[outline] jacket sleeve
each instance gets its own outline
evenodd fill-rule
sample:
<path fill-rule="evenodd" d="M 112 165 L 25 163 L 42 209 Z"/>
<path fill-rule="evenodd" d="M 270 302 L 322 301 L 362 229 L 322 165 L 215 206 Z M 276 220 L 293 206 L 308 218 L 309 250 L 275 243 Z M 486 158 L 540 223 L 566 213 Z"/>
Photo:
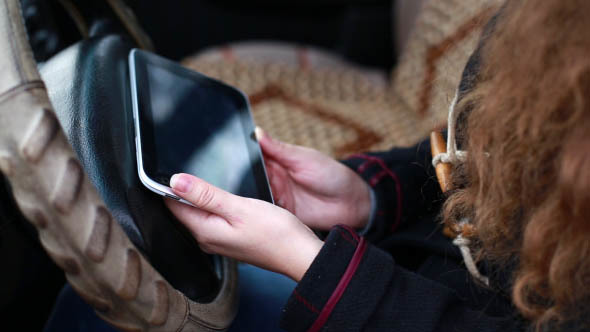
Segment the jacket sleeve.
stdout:
<path fill-rule="evenodd" d="M 442 285 L 397 266 L 390 255 L 373 246 L 357 235 L 353 230 L 343 226 L 336 226 L 330 232 L 322 249 L 292 294 L 282 312 L 281 327 L 288 331 L 361 331 L 382 330 L 402 332 L 407 331 L 427 332 L 432 331 L 479 331 L 483 332 L 500 331 L 504 332 L 518 331 L 517 322 L 509 317 L 492 317 L 478 311 L 470 310 L 454 291 Z"/>
<path fill-rule="evenodd" d="M 372 189 L 375 209 L 370 228 L 365 233 L 368 239 L 374 242 L 380 239 L 394 231 L 405 223 L 431 211 L 435 208 L 439 208 L 443 200 L 443 196 L 438 184 L 431 162 L 430 141 L 426 140 L 411 148 L 395 148 L 389 151 L 354 155 L 343 161 L 343 163 L 359 174 Z"/>

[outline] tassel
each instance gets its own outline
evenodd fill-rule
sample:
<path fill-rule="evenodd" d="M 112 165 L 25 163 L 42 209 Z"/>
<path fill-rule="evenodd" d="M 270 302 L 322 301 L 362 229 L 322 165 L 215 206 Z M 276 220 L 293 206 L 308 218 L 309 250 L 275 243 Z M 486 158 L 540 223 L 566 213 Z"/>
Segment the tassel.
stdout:
<path fill-rule="evenodd" d="M 451 165 L 466 161 L 466 152 L 457 149 L 455 138 L 455 133 L 456 119 L 455 110 L 458 98 L 458 92 L 457 92 L 449 108 L 448 123 L 448 141 L 445 148 L 444 139 L 440 133 L 436 132 L 431 132 L 431 152 L 433 156 L 432 164 L 436 171 L 437 178 L 442 191 L 445 192 L 451 189 L 451 173 L 452 169 Z M 446 226 L 443 231 L 446 236 L 454 237 L 453 244 L 459 247 L 462 256 L 467 269 L 474 278 L 489 287 L 489 278 L 482 275 L 479 271 L 473 259 L 469 246 L 471 242 L 469 238 L 474 232 L 474 228 L 468 219 L 463 219 L 453 228 Z"/>

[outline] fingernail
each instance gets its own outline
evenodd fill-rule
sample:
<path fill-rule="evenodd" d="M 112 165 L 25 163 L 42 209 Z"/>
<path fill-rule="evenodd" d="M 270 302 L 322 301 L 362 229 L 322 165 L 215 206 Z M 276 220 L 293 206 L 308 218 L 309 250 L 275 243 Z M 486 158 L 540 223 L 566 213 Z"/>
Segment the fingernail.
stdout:
<path fill-rule="evenodd" d="M 259 141 L 264 137 L 264 133 L 263 129 L 258 126 L 256 126 L 254 132 L 255 132 L 255 136 L 257 140 L 258 141 Z"/>
<path fill-rule="evenodd" d="M 183 192 L 184 193 L 189 191 L 190 190 L 191 182 L 186 176 L 182 176 L 181 174 L 176 174 L 171 177 L 170 184 L 170 186 L 175 190 L 179 192 Z"/>

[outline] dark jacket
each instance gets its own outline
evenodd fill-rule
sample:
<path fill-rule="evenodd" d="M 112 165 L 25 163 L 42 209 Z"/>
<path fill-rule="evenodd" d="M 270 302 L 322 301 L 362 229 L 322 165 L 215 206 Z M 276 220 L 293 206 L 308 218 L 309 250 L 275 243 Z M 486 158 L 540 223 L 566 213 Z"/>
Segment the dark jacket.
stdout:
<path fill-rule="evenodd" d="M 369 233 L 363 238 L 350 228 L 338 226 L 331 230 L 322 249 L 292 294 L 283 310 L 281 327 L 289 331 L 367 331 L 382 330 L 402 332 L 407 331 L 523 331 L 523 325 L 511 303 L 505 278 L 492 278 L 490 288 L 477 284 L 465 269 L 460 252 L 442 232 L 438 216 L 443 198 L 431 166 L 430 145 L 426 141 L 413 148 L 401 149 L 355 156 L 344 162 L 362 176 L 373 189 L 377 200 L 377 217 Z"/>

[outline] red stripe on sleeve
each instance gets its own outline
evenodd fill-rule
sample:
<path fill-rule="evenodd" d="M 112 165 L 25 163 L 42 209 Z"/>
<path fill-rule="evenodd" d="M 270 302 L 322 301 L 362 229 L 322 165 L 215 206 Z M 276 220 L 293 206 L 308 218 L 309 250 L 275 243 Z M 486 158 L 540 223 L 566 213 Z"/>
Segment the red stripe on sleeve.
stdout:
<path fill-rule="evenodd" d="M 318 316 L 318 317 L 308 331 L 309 332 L 317 332 L 322 328 L 327 321 L 337 303 L 338 303 L 359 266 L 367 246 L 365 239 L 361 238 L 359 243 L 347 268 L 335 289 Z"/>
<path fill-rule="evenodd" d="M 358 158 L 378 163 L 384 172 L 391 177 L 395 184 L 396 188 L 397 197 L 397 202 L 396 219 L 392 226 L 391 231 L 395 231 L 395 230 L 401 221 L 402 211 L 401 212 L 402 206 L 402 195 L 401 184 L 399 179 L 397 175 L 391 170 L 390 170 L 382 159 L 377 157 L 361 154 L 355 154 L 349 157 L 352 158 Z"/>
<path fill-rule="evenodd" d="M 346 230 L 354 239 L 357 243 L 360 241 L 360 237 L 354 229 L 347 225 L 341 224 L 338 225 L 338 226 Z M 356 246 L 356 243 L 355 244 Z"/>

